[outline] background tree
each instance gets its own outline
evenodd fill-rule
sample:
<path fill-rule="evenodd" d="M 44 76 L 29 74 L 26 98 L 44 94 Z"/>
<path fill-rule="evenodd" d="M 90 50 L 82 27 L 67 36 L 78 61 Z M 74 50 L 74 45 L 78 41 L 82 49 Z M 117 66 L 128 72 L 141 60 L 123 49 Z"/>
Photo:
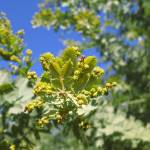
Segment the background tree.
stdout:
<path fill-rule="evenodd" d="M 32 88 L 27 79 L 26 80 L 26 75 L 28 71 L 32 65 L 31 59 L 31 55 L 32 51 L 27 49 L 26 54 L 27 55 L 23 55 L 24 46 L 23 39 L 23 34 L 24 34 L 23 30 L 17 31 L 17 33 L 13 32 L 9 21 L 6 17 L 4 13 L 0 13 L 0 63 L 5 64 L 0 69 L 0 150 L 12 150 L 32 149 L 34 144 L 32 139 L 37 132 L 36 129 L 31 126 L 31 120 L 29 119 L 29 115 L 24 113 L 24 109 L 26 102 L 33 98 Z"/>

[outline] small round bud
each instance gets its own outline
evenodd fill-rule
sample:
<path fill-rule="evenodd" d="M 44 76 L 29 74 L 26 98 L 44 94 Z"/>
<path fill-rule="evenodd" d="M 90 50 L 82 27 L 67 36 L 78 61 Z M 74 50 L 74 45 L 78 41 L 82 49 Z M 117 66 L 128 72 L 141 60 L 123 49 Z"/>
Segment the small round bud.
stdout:
<path fill-rule="evenodd" d="M 73 78 L 73 80 L 78 80 L 78 76 L 74 75 Z"/>
<path fill-rule="evenodd" d="M 56 119 L 57 123 L 61 123 L 62 121 L 62 116 L 60 114 L 56 114 Z"/>
<path fill-rule="evenodd" d="M 108 82 L 107 84 L 106 82 L 106 87 L 109 88 L 113 87 L 112 86 L 112 84 Z"/>
<path fill-rule="evenodd" d="M 112 85 L 115 86 L 117 85 L 117 82 L 112 82 Z"/>
<path fill-rule="evenodd" d="M 89 65 L 88 64 L 84 64 L 84 68 L 87 69 L 89 68 Z"/>
<path fill-rule="evenodd" d="M 80 73 L 79 69 L 78 71 L 77 69 L 74 73 L 75 75 L 79 75 Z"/>
<path fill-rule="evenodd" d="M 12 144 L 11 144 L 9 148 L 11 150 L 16 150 L 16 145 Z"/>
<path fill-rule="evenodd" d="M 30 80 L 37 80 L 37 77 L 36 72 L 32 71 L 33 72 L 28 72 L 27 74 L 27 78 Z"/>
<path fill-rule="evenodd" d="M 27 51 L 26 49 L 26 54 L 29 55 L 33 54 L 32 53 L 32 50 L 28 49 Z"/>
<path fill-rule="evenodd" d="M 98 92 L 96 92 L 92 94 L 94 95 L 92 96 L 97 97 L 98 96 Z"/>
<path fill-rule="evenodd" d="M 10 60 L 16 62 L 20 62 L 21 61 L 20 58 L 14 55 L 13 54 L 10 58 Z"/>

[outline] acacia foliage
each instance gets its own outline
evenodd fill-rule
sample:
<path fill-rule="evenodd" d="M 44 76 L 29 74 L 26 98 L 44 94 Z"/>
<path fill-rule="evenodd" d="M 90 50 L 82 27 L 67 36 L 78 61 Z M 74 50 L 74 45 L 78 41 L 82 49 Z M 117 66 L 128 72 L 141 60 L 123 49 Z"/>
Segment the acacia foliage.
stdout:
<path fill-rule="evenodd" d="M 92 56 L 82 56 L 79 48 L 75 46 L 67 47 L 62 53 L 59 57 L 55 57 L 50 53 L 46 53 L 40 56 L 40 61 L 44 71 L 38 81 L 34 81 L 34 76 L 32 79 L 33 72 L 28 72 L 28 76 L 33 83 L 34 84 L 34 92 L 36 99 L 28 103 L 25 108 L 25 111 L 32 114 L 31 112 L 35 110 L 37 111 L 37 116 L 36 120 L 37 120 L 36 124 L 42 127 L 46 126 L 49 127 L 53 121 L 57 124 L 61 124 L 64 126 L 70 125 L 76 127 L 76 131 L 80 127 L 85 129 L 89 127 L 88 123 L 85 122 L 87 116 L 93 112 L 97 107 L 98 102 L 99 104 L 99 99 L 95 98 L 105 95 L 107 95 L 109 91 L 117 83 L 113 82 L 107 83 L 103 85 L 100 81 L 104 73 L 104 70 L 96 65 L 96 57 Z"/>
<path fill-rule="evenodd" d="M 43 54 L 40 59 L 44 72 L 41 77 L 38 79 L 35 72 L 28 72 L 32 64 L 31 57 L 32 51 L 27 49 L 25 57 L 22 55 L 23 49 L 23 38 L 13 33 L 10 23 L 3 13 L 1 13 L 1 44 L 1 59 L 7 63 L 12 62 L 15 67 L 11 65 L 12 70 L 4 71 L 1 72 L 2 76 L 0 85 L 1 111 L 0 117 L 1 121 L 0 146 L 1 149 L 8 149 L 12 150 L 17 149 L 33 149 L 33 136 L 35 136 L 38 140 L 40 137 L 39 133 L 47 131 L 48 133 L 51 128 L 51 125 L 56 123 L 56 126 L 64 120 L 64 126 L 68 124 L 70 128 L 89 128 L 87 123 L 84 127 L 84 123 L 80 125 L 80 123 L 86 119 L 85 117 L 95 109 L 98 102 L 93 98 L 107 94 L 109 89 L 113 87 L 116 83 L 107 83 L 104 87 L 99 87 L 101 77 L 104 73 L 103 69 L 99 67 L 96 67 L 96 58 L 93 56 L 83 57 L 77 46 L 66 48 L 60 57 L 56 58 L 50 53 Z M 32 99 L 33 95 L 36 99 L 28 103 L 24 106 L 27 101 Z M 36 108 L 37 114 L 29 114 Z M 48 126 L 47 130 L 40 128 L 47 124 Z M 12 79 L 11 75 L 15 75 L 17 79 Z M 35 83 L 34 92 L 32 94 L 32 88 Z M 26 74 L 30 81 L 25 78 Z M 22 46 L 17 43 L 20 41 Z M 69 125 L 71 122 L 75 124 Z M 82 58 L 78 59 L 79 55 Z"/>
<path fill-rule="evenodd" d="M 101 54 L 101 60 L 106 62 L 111 61 L 108 72 L 112 71 L 116 73 L 113 78 L 121 79 L 120 83 L 126 87 L 119 90 L 119 94 L 114 94 L 114 99 L 113 103 L 117 107 L 126 103 L 128 107 L 126 111 L 129 114 L 133 115 L 146 123 L 149 122 L 149 101 L 148 103 L 149 95 L 149 67 L 149 13 L 148 9 L 150 5 L 148 0 L 143 0 L 134 1 L 122 0 L 116 0 L 104 1 L 100 0 L 90 1 L 79 1 L 81 0 L 73 1 L 60 1 L 46 0 L 41 3 L 39 12 L 35 13 L 34 17 L 32 22 L 34 27 L 45 26 L 49 28 L 51 27 L 60 31 L 65 30 L 65 34 L 68 30 L 80 32 L 84 40 L 78 44 L 85 48 L 96 48 Z M 109 28 L 114 29 L 117 33 L 108 32 L 107 29 Z M 129 43 L 137 41 L 137 44 L 133 46 L 124 43 Z M 48 14 L 51 14 L 52 17 L 49 17 Z M 103 13 L 103 16 L 100 14 Z M 92 21 L 90 20 L 92 17 Z M 131 103 L 128 101 L 132 101 Z"/>
<path fill-rule="evenodd" d="M 124 111 L 126 111 L 128 115 L 133 115 L 137 118 L 141 120 L 146 124 L 149 123 L 149 113 L 150 115 L 149 106 L 149 92 L 150 88 L 149 79 L 149 46 L 150 48 L 149 41 L 149 10 L 150 2 L 147 0 L 127 1 L 129 0 L 111 0 L 107 1 L 99 0 L 89 1 L 91 0 L 83 1 L 78 0 L 76 1 L 60 1 L 46 0 L 41 3 L 39 12 L 35 13 L 34 17 L 32 22 L 34 27 L 44 26 L 48 28 L 52 27 L 57 31 L 75 31 L 79 32 L 85 40 L 78 42 L 81 47 L 91 48 L 92 47 L 96 48 L 102 55 L 102 60 L 106 61 L 111 61 L 108 73 L 112 70 L 115 71 L 115 76 L 112 76 L 112 78 L 118 78 L 120 86 L 118 86 L 112 94 L 112 103 L 116 108 L 120 108 Z M 129 149 L 128 142 L 125 144 L 121 143 L 121 146 L 116 146 L 110 142 L 111 135 L 106 147 L 110 149 L 116 148 L 121 149 Z M 118 34 L 113 34 L 110 32 L 106 32 L 106 29 L 110 27 L 118 31 Z M 127 41 L 130 43 L 137 40 L 137 45 L 131 46 L 125 43 Z M 138 144 L 138 149 L 149 149 L 149 145 L 145 146 L 141 144 L 141 148 Z M 101 19 L 101 11 L 104 15 L 104 23 Z M 84 42 L 88 40 L 88 43 Z M 92 18 L 93 21 L 89 20 Z M 81 14 L 83 14 L 81 18 Z"/>

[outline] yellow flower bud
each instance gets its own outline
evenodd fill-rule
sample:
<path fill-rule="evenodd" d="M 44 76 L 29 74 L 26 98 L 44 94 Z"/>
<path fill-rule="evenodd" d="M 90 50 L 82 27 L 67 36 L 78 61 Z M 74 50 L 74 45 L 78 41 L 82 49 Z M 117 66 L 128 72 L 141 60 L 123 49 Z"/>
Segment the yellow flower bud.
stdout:
<path fill-rule="evenodd" d="M 109 88 L 111 88 L 113 85 L 112 84 L 108 82 L 107 84 L 106 82 L 106 87 Z"/>
<path fill-rule="evenodd" d="M 71 48 L 77 51 L 79 51 L 79 47 L 75 46 L 72 46 Z"/>
<path fill-rule="evenodd" d="M 104 75 L 104 70 L 103 69 L 99 67 L 95 67 L 93 71 L 93 72 L 96 76 L 100 76 Z"/>
<path fill-rule="evenodd" d="M 82 105 L 87 104 L 87 99 L 85 95 L 83 94 L 79 94 L 77 97 L 77 101 L 79 105 Z"/>
<path fill-rule="evenodd" d="M 13 144 L 11 144 L 9 148 L 11 150 L 16 150 L 16 146 Z"/>
<path fill-rule="evenodd" d="M 78 80 L 78 76 L 74 75 L 73 78 L 73 80 Z"/>
<path fill-rule="evenodd" d="M 89 68 L 89 65 L 88 64 L 84 64 L 84 68 L 87 69 Z"/>
<path fill-rule="evenodd" d="M 112 85 L 115 86 L 117 85 L 117 82 L 112 82 Z"/>
<path fill-rule="evenodd" d="M 27 73 L 27 77 L 30 81 L 30 79 L 37 80 L 38 76 L 37 78 L 36 72 L 32 71 L 33 72 L 29 72 Z"/>
<path fill-rule="evenodd" d="M 34 90 L 34 94 L 39 95 L 44 94 L 51 95 L 52 93 L 52 88 L 50 84 L 45 82 L 38 82 L 35 86 Z"/>
<path fill-rule="evenodd" d="M 74 73 L 75 75 L 79 75 L 80 73 L 79 69 L 78 71 L 77 69 Z"/>
<path fill-rule="evenodd" d="M 86 130 L 92 126 L 88 123 L 86 122 L 84 122 L 82 121 L 79 125 L 79 127 L 83 129 L 84 130 Z"/>
<path fill-rule="evenodd" d="M 28 103 L 27 104 L 25 107 L 25 111 L 29 112 L 29 113 L 33 111 L 33 110 L 37 108 L 41 108 L 42 107 L 44 103 L 43 100 L 39 99 L 35 99 L 37 100 L 34 100 Z"/>
<path fill-rule="evenodd" d="M 37 124 L 41 127 L 44 127 L 46 124 L 47 126 L 50 120 L 49 117 L 45 116 L 43 117 L 42 118 L 38 120 Z"/>
<path fill-rule="evenodd" d="M 56 119 L 57 123 L 61 123 L 62 121 L 62 116 L 60 114 L 56 114 Z"/>
<path fill-rule="evenodd" d="M 49 62 L 52 61 L 53 55 L 50 53 L 46 53 L 44 54 L 40 57 L 40 61 L 42 65 L 42 67 L 46 70 L 50 69 L 49 68 Z"/>
<path fill-rule="evenodd" d="M 96 92 L 94 93 L 93 94 L 94 97 L 98 96 L 98 92 Z"/>
<path fill-rule="evenodd" d="M 10 58 L 11 61 L 20 62 L 21 61 L 20 58 L 14 55 L 13 54 Z"/>
<path fill-rule="evenodd" d="M 32 53 L 32 50 L 28 49 L 27 51 L 26 49 L 26 54 L 29 55 L 33 54 Z"/>

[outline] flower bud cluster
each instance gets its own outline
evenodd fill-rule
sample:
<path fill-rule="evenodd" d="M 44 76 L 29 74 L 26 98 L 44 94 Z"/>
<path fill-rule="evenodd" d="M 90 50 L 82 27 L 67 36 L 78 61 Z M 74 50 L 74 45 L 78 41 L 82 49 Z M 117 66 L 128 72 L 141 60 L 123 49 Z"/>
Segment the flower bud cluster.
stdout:
<path fill-rule="evenodd" d="M 32 54 L 32 50 L 28 49 L 26 51 L 26 55 L 31 55 Z"/>
<path fill-rule="evenodd" d="M 52 57 L 53 56 L 49 53 L 47 53 L 43 54 L 40 58 L 40 61 L 42 65 L 42 67 L 46 70 L 50 69 L 49 68 L 49 62 L 51 61 Z"/>
<path fill-rule="evenodd" d="M 99 67 L 95 67 L 93 70 L 92 74 L 94 77 L 98 77 L 104 75 L 104 70 L 103 69 Z"/>
<path fill-rule="evenodd" d="M 16 145 L 12 144 L 11 144 L 9 148 L 11 150 L 16 150 Z"/>
<path fill-rule="evenodd" d="M 56 118 L 56 122 L 59 123 L 61 123 L 63 118 L 62 117 L 60 114 L 56 113 L 56 117 L 54 118 Z"/>
<path fill-rule="evenodd" d="M 105 86 L 107 87 L 105 88 L 109 88 L 108 89 L 113 87 L 117 85 L 117 83 L 115 82 L 107 82 Z"/>
<path fill-rule="evenodd" d="M 86 96 L 89 96 L 90 95 L 90 91 L 86 90 L 83 90 L 80 92 Z"/>
<path fill-rule="evenodd" d="M 80 49 L 79 51 L 79 47 L 75 46 L 70 47 L 76 51 L 76 56 L 80 56 L 81 54 Z"/>
<path fill-rule="evenodd" d="M 43 100 L 39 99 L 35 99 L 37 100 L 34 100 L 28 103 L 25 108 L 25 111 L 30 112 L 31 112 L 35 109 L 37 108 L 41 108 L 42 107 L 44 103 Z"/>
<path fill-rule="evenodd" d="M 35 80 L 33 81 L 37 80 L 38 77 L 37 76 L 36 72 L 34 71 L 30 72 L 27 73 L 27 78 L 30 80 Z"/>
<path fill-rule="evenodd" d="M 44 127 L 44 126 L 49 124 L 50 120 L 48 116 L 45 116 L 43 117 L 37 121 L 37 125 L 41 126 L 39 127 Z"/>
<path fill-rule="evenodd" d="M 74 73 L 73 78 L 74 80 L 78 80 L 80 73 L 81 73 L 80 70 L 76 70 Z"/>
<path fill-rule="evenodd" d="M 107 82 L 104 87 L 102 87 L 92 88 L 90 91 L 91 97 L 96 97 L 100 95 L 107 95 L 108 94 L 108 90 L 117 85 L 117 83 L 115 82 Z"/>
<path fill-rule="evenodd" d="M 78 47 L 74 46 L 65 49 L 65 51 L 58 58 L 49 53 L 44 54 L 40 57 L 40 61 L 45 72 L 41 76 L 40 81 L 36 82 L 34 88 L 34 94 L 45 101 L 40 103 L 35 101 L 29 103 L 26 107 L 26 111 L 31 112 L 35 108 L 39 108 L 43 106 L 41 110 L 40 118 L 36 119 L 38 125 L 42 127 L 49 124 L 51 119 L 58 124 L 68 120 L 70 122 L 76 117 L 80 118 L 78 109 L 79 110 L 85 109 L 83 105 L 96 105 L 96 101 L 98 96 L 105 95 L 107 94 L 109 89 L 117 84 L 114 82 L 106 83 L 106 85 L 100 88 L 99 78 L 104 74 L 104 70 L 100 67 L 96 67 L 96 58 L 93 56 L 89 56 L 87 57 L 81 56 L 79 61 L 77 55 L 81 55 Z M 35 72 L 27 72 L 28 79 L 37 79 L 37 76 Z M 90 125 L 84 122 L 81 122 L 79 126 L 84 129 L 88 129 Z M 70 58 L 69 63 L 67 62 Z M 29 53 L 30 55 L 30 50 Z"/>
<path fill-rule="evenodd" d="M 81 123 L 80 121 L 79 127 L 83 129 L 84 130 L 86 130 L 90 128 L 92 126 L 88 123 L 83 121 Z"/>
<path fill-rule="evenodd" d="M 31 60 L 32 50 L 28 49 L 26 51 L 26 55 L 24 59 L 27 65 L 27 66 L 31 66 L 32 62 Z"/>
<path fill-rule="evenodd" d="M 86 105 L 88 102 L 86 96 L 84 94 L 81 94 L 77 95 L 77 103 L 80 105 Z"/>
<path fill-rule="evenodd" d="M 18 62 L 19 63 L 21 61 L 20 58 L 14 55 L 13 54 L 10 58 L 11 61 Z"/>
<path fill-rule="evenodd" d="M 40 95 L 44 94 L 51 95 L 52 93 L 52 88 L 50 84 L 45 82 L 39 82 L 35 85 L 34 90 L 34 94 L 36 95 Z"/>
<path fill-rule="evenodd" d="M 85 72 L 83 71 L 86 71 L 89 67 L 89 65 L 84 62 L 85 57 L 83 55 L 80 59 L 80 60 L 77 64 L 77 68 L 74 73 L 73 78 L 74 80 L 78 80 L 80 75 L 81 74 Z"/>

